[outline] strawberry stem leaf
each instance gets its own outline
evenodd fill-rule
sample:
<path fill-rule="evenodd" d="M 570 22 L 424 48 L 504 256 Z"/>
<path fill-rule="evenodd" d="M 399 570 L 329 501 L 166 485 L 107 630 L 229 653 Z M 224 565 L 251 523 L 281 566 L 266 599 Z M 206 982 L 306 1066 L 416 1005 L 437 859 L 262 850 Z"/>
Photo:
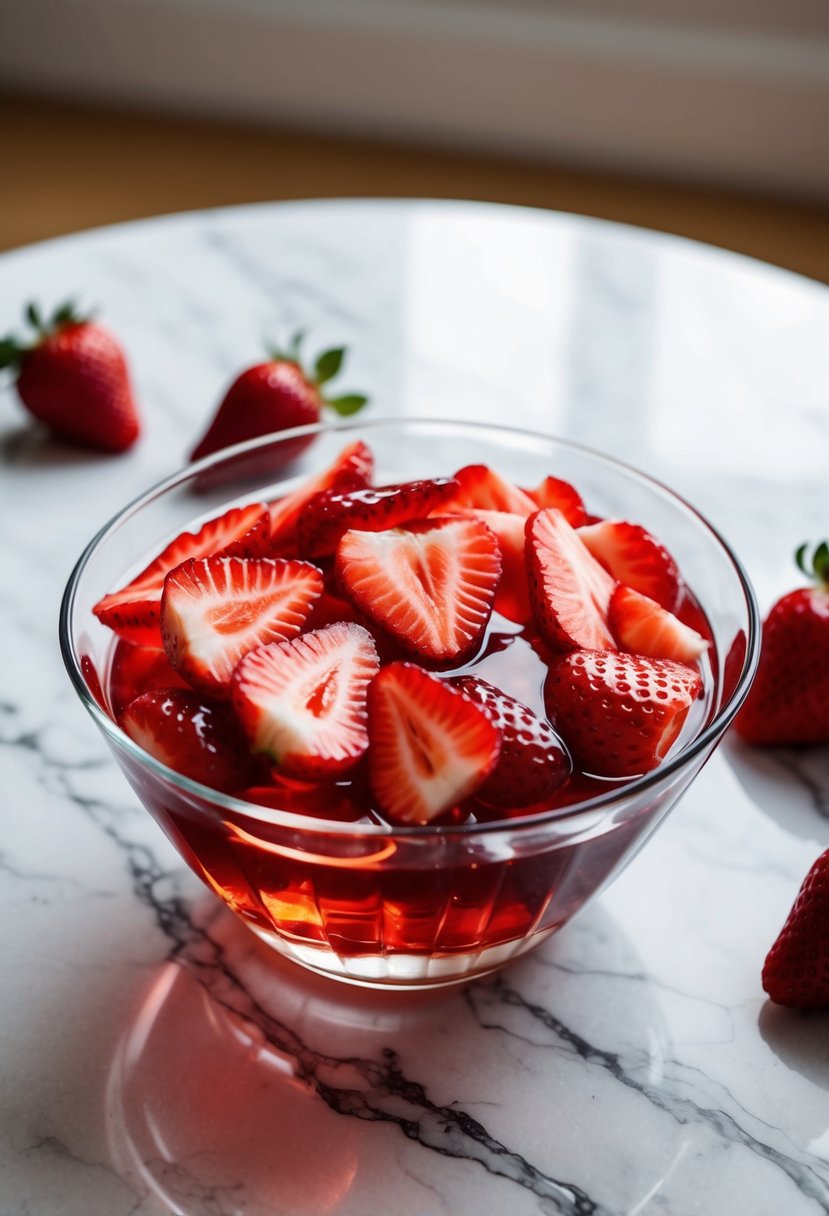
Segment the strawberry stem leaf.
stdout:
<path fill-rule="evenodd" d="M 56 307 L 47 321 L 39 305 L 33 301 L 27 304 L 24 311 L 25 318 L 36 332 L 39 341 L 46 340 L 64 327 L 70 325 L 81 325 L 89 323 L 93 318 L 95 310 L 79 311 L 75 300 L 69 299 Z M 33 346 L 21 347 L 21 355 L 26 353 Z"/>
<path fill-rule="evenodd" d="M 795 554 L 795 561 L 801 572 L 811 579 L 815 578 L 829 588 L 829 543 L 824 540 L 815 547 L 810 561 L 806 557 L 810 546 L 806 542 L 798 548 Z"/>
<path fill-rule="evenodd" d="M 338 397 L 325 399 L 325 404 L 335 411 L 339 416 L 346 417 L 354 414 L 364 407 L 368 400 L 367 396 L 359 394 L 347 394 Z"/>
<path fill-rule="evenodd" d="M 81 320 L 76 311 L 75 301 L 69 300 L 56 308 L 52 316 L 50 323 L 50 328 L 57 328 L 63 325 L 75 322 Z"/>
<path fill-rule="evenodd" d="M 0 370 L 9 368 L 16 369 L 20 366 L 24 352 L 18 341 L 12 336 L 0 340 Z"/>
<path fill-rule="evenodd" d="M 286 353 L 286 358 L 295 363 L 301 364 L 301 348 L 305 335 L 305 330 L 297 330 L 291 338 Z"/>
<path fill-rule="evenodd" d="M 296 364 L 303 371 L 300 351 L 305 335 L 305 331 L 299 330 L 294 333 L 286 346 L 265 344 L 265 349 L 269 359 L 275 362 L 286 362 Z"/>
<path fill-rule="evenodd" d="M 26 319 L 33 328 L 41 335 L 45 335 L 45 325 L 42 314 L 38 305 L 34 302 L 29 302 L 26 307 L 25 312 Z"/>
<path fill-rule="evenodd" d="M 331 380 L 340 371 L 345 355 L 344 347 L 330 349 L 320 354 L 315 363 L 314 372 L 316 382 L 321 385 Z"/>

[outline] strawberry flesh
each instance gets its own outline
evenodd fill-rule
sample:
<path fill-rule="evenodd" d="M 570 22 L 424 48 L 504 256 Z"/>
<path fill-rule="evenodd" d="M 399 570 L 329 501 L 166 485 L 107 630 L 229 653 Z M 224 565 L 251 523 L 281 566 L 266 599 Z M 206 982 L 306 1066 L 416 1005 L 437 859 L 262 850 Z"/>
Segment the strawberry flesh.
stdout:
<path fill-rule="evenodd" d="M 207 522 L 196 533 L 182 532 L 136 577 L 123 588 L 102 598 L 92 609 L 102 623 L 112 629 L 121 637 L 138 645 L 164 648 L 160 631 L 160 606 L 165 577 L 173 569 L 188 559 L 221 554 L 251 557 L 260 556 L 268 548 L 270 532 L 267 506 L 260 503 L 230 509 L 221 516 Z"/>
<path fill-rule="evenodd" d="M 113 654 L 109 685 L 112 711 L 117 720 L 130 701 L 145 692 L 172 688 L 190 689 L 186 683 L 172 668 L 165 652 L 152 647 L 137 646 L 119 638 Z"/>
<path fill-rule="evenodd" d="M 459 823 L 471 814 L 484 821 L 574 803 L 604 788 L 604 779 L 634 777 L 656 768 L 675 744 L 703 682 L 691 665 L 709 643 L 690 626 L 699 622 L 671 558 L 645 530 L 617 520 L 585 525 L 584 504 L 573 486 L 552 476 L 527 493 L 484 466 L 466 466 L 455 475 L 371 489 L 372 451 L 360 441 L 345 448 L 333 465 L 276 502 L 232 509 L 194 533 L 182 533 L 127 586 L 96 604 L 96 615 L 120 634 L 110 676 L 109 701 L 127 733 L 165 764 L 216 789 L 247 792 L 254 802 L 311 815 L 404 824 Z M 545 664 L 544 703 L 549 721 L 480 676 L 497 654 L 519 640 Z M 623 569 L 681 603 L 678 616 L 634 586 L 617 584 L 615 572 Z M 493 610 L 522 629 L 521 635 L 499 623 L 486 633 Z M 442 679 L 424 669 L 432 665 L 448 672 Z M 510 676 L 517 692 L 525 681 Z"/>
<path fill-rule="evenodd" d="M 406 662 L 389 664 L 371 683 L 368 694 L 370 751 L 369 756 L 369 776 L 372 792 L 383 814 L 393 823 L 424 824 L 433 822 L 475 791 L 496 765 L 500 748 L 500 734 L 485 712 L 462 693 L 416 665 Z"/>
<path fill-rule="evenodd" d="M 406 529 L 393 529 L 380 533 L 349 531 L 340 539 L 336 559 L 337 576 L 346 594 L 363 613 L 390 633 L 400 644 L 422 656 L 439 661 L 451 660 L 470 650 L 480 638 L 489 619 L 501 571 L 501 563 L 497 540 L 485 525 L 478 520 L 450 517 L 413 523 Z"/>
<path fill-rule="evenodd" d="M 578 492 L 569 482 L 549 475 L 534 489 L 524 491 L 540 509 L 553 507 L 559 509 L 574 529 L 580 527 L 587 522 L 587 514 L 583 500 Z"/>
<path fill-rule="evenodd" d="M 503 808 L 527 806 L 550 798 L 567 780 L 571 771 L 569 756 L 561 740 L 547 721 L 542 720 L 525 705 L 482 679 L 472 676 L 455 677 L 451 682 L 481 708 L 500 733 L 501 745 L 499 758 L 493 770 L 476 792 L 476 798 L 488 804 Z"/>
<path fill-rule="evenodd" d="M 496 591 L 493 610 L 516 624 L 528 625 L 534 619 L 530 603 L 525 560 L 525 516 L 519 514 L 474 508 L 453 508 L 453 512 L 466 517 L 477 518 L 487 526 L 497 539 L 502 565 L 502 573 Z"/>
<path fill-rule="evenodd" d="M 344 491 L 356 489 L 370 485 L 373 476 L 374 462 L 373 454 L 368 446 L 361 441 L 356 441 L 342 451 L 332 465 L 321 473 L 304 481 L 298 488 L 269 504 L 272 548 L 277 553 L 295 551 L 296 535 L 296 525 L 305 507 L 316 494 L 333 489 Z"/>
<path fill-rule="evenodd" d="M 829 849 L 814 863 L 802 885 L 784 926 L 766 958 L 762 974 L 763 989 L 776 1004 L 803 1009 L 829 1006 Z"/>
<path fill-rule="evenodd" d="M 435 478 L 381 487 L 368 487 L 346 492 L 334 489 L 318 493 L 305 506 L 296 525 L 298 550 L 311 558 L 333 554 L 341 537 L 349 530 L 380 532 L 428 516 L 452 498 L 458 484 L 453 478 Z"/>
<path fill-rule="evenodd" d="M 458 486 L 451 501 L 451 507 L 463 507 L 520 514 L 525 518 L 537 509 L 536 503 L 526 492 L 511 484 L 492 469 L 485 465 L 469 465 L 458 470 L 454 476 Z"/>
<path fill-rule="evenodd" d="M 628 587 L 619 585 L 615 590 L 609 604 L 608 621 L 611 631 L 622 649 L 653 658 L 669 659 L 692 664 L 704 653 L 709 644 L 703 637 L 655 601 Z"/>
<path fill-rule="evenodd" d="M 174 670 L 196 690 L 218 697 L 226 697 L 235 665 L 253 647 L 290 639 L 300 631 L 323 588 L 322 575 L 311 563 L 263 558 L 255 559 L 222 556 L 192 559 L 175 568 L 166 576 L 161 603 L 161 631 L 167 656 Z"/>
<path fill-rule="evenodd" d="M 255 752 L 267 754 L 286 774 L 313 781 L 333 779 L 357 763 L 367 748 L 366 690 L 380 667 L 372 636 L 358 624 L 338 623 L 287 641 L 257 647 L 247 653 L 235 669 L 231 685 L 231 703 Z"/>
<path fill-rule="evenodd" d="M 588 551 L 561 511 L 555 508 L 545 508 L 530 516 L 526 524 L 525 556 L 531 602 L 538 626 L 552 646 L 564 650 L 577 648 L 608 649 L 615 645 L 607 624 L 608 608 L 615 584 L 612 578 Z"/>
<path fill-rule="evenodd" d="M 382 629 L 362 613 L 349 601 L 327 587 L 314 603 L 303 628 L 305 632 L 324 628 L 335 623 L 349 622 L 359 624 L 372 635 L 381 664 L 405 658 L 407 653 Z"/>
<path fill-rule="evenodd" d="M 238 724 L 228 710 L 211 703 L 193 691 L 174 688 L 149 691 L 132 700 L 120 716 L 120 724 L 125 733 L 147 752 L 161 762 L 186 777 L 223 792 L 230 792 L 249 784 L 256 778 L 256 768 Z"/>
<path fill-rule="evenodd" d="M 663 545 L 642 526 L 624 521 L 602 520 L 578 529 L 579 538 L 616 581 L 630 587 L 653 600 L 669 611 L 676 612 L 682 589 L 682 582 L 676 562 Z"/>
<path fill-rule="evenodd" d="M 634 777 L 656 768 L 672 747 L 703 684 L 698 673 L 684 664 L 613 651 L 583 650 L 567 655 L 552 666 L 545 681 L 544 698 L 548 718 L 565 741 L 575 761 L 589 774 L 611 777 Z"/>

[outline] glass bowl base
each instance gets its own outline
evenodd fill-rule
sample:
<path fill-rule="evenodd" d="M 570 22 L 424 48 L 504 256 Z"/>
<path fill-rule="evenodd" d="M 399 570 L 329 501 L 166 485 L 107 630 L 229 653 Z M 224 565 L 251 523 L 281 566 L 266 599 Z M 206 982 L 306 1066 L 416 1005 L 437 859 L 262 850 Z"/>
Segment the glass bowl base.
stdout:
<path fill-rule="evenodd" d="M 268 945 L 290 960 L 314 972 L 347 984 L 378 989 L 421 990 L 463 984 L 492 972 L 538 946 L 550 936 L 554 928 L 471 952 L 433 955 L 403 952 L 342 956 L 328 947 L 295 942 L 246 921 L 249 929 Z"/>

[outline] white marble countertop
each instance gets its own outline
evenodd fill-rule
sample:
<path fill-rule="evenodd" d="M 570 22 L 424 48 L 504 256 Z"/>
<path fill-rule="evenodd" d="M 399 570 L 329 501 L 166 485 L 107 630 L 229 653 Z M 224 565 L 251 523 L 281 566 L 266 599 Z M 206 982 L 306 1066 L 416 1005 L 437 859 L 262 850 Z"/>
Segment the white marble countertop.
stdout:
<path fill-rule="evenodd" d="M 306 327 L 312 344 L 349 343 L 347 386 L 369 390 L 374 414 L 475 416 L 554 432 L 615 453 L 674 486 L 713 520 L 742 555 L 764 609 L 798 578 L 789 556 L 800 539 L 821 539 L 829 525 L 829 291 L 784 272 L 679 240 L 572 217 L 464 204 L 350 202 L 279 205 L 184 216 L 85 234 L 0 258 L 0 332 L 12 329 L 29 297 L 50 305 L 73 292 L 96 304 L 127 346 L 146 420 L 144 440 L 119 459 L 68 451 L 28 425 L 10 390 L 0 393 L 2 613 L 0 900 L 0 1215 L 5 1216 L 381 1216 L 623 1216 L 806 1216 L 829 1211 L 829 1014 L 797 1015 L 769 1006 L 760 987 L 761 965 L 812 859 L 829 844 L 829 749 L 753 753 L 727 740 L 643 853 L 603 897 L 525 961 L 449 995 L 363 994 L 310 976 L 273 957 L 207 895 L 133 797 L 65 677 L 55 640 L 60 593 L 79 551 L 105 517 L 182 462 L 234 372 L 260 356 L 262 338 Z"/>

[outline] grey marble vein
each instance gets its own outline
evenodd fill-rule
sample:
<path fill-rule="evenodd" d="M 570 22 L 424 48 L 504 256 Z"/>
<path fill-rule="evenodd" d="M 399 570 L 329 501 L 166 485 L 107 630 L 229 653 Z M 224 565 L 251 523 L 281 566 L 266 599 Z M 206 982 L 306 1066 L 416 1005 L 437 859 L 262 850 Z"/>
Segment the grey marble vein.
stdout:
<path fill-rule="evenodd" d="M 823 1211 L 829 1211 L 829 1165 L 819 1170 L 817 1161 L 803 1162 L 784 1154 L 743 1127 L 734 1116 L 721 1109 L 703 1106 L 694 1100 L 664 1087 L 656 1088 L 637 1079 L 633 1072 L 642 1070 L 643 1060 L 626 1060 L 617 1052 L 604 1050 L 584 1040 L 579 1033 L 566 1025 L 548 1009 L 527 1001 L 526 997 L 510 986 L 508 978 L 499 976 L 484 988 L 471 987 L 466 994 L 482 1026 L 509 1034 L 515 1033 L 493 1019 L 499 1006 L 519 1008 L 553 1034 L 559 1043 L 590 1065 L 608 1070 L 613 1079 L 634 1090 L 679 1123 L 698 1122 L 707 1125 L 721 1141 L 737 1144 L 770 1162 L 784 1173 L 804 1196 L 816 1202 Z M 676 1072 L 675 1081 L 687 1079 L 688 1067 L 674 1062 Z M 712 1084 L 710 1078 L 703 1077 L 707 1097 L 711 1096 Z M 722 1096 L 734 1104 L 734 1097 L 727 1093 Z M 768 1125 L 773 1132 L 780 1130 Z"/>

